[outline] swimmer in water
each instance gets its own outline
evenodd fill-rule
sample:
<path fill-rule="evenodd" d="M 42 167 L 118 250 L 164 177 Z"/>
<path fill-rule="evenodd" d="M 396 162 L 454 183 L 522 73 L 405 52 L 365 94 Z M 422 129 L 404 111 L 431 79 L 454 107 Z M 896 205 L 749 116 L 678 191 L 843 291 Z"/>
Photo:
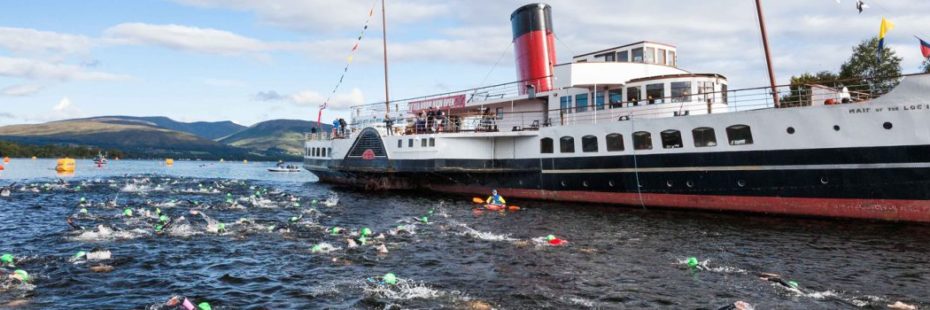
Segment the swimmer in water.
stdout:
<path fill-rule="evenodd" d="M 10 197 L 12 192 L 13 187 L 17 184 L 15 183 L 13 183 L 9 185 L 8 186 L 0 188 L 0 197 Z"/>
<path fill-rule="evenodd" d="M 66 220 L 68 225 L 71 230 L 76 230 L 81 231 L 85 229 L 84 227 L 79 225 L 75 223 L 72 216 L 68 216 Z"/>
<path fill-rule="evenodd" d="M 163 304 L 159 305 L 152 309 L 159 310 L 212 310 L 211 305 L 207 302 L 201 302 L 195 306 L 188 298 L 180 296 L 174 296 Z"/>
<path fill-rule="evenodd" d="M 772 273 L 758 273 L 757 275 L 760 279 L 771 282 L 790 290 L 796 290 L 803 293 L 802 289 L 800 288 L 798 283 L 794 281 L 784 280 L 780 275 Z"/>
<path fill-rule="evenodd" d="M 742 301 L 736 301 L 736 302 L 720 308 L 717 310 L 754 310 L 754 307 L 750 304 L 746 302 Z"/>

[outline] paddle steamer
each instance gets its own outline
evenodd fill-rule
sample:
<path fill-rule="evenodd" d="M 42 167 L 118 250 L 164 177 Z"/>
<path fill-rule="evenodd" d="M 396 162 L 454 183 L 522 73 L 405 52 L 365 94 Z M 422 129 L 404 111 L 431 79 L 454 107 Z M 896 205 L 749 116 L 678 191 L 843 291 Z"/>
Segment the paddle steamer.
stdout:
<path fill-rule="evenodd" d="M 375 189 L 418 189 L 475 195 L 488 194 L 493 188 L 509 199 L 519 198 L 692 209 L 721 210 L 780 214 L 930 222 L 930 88 L 930 74 L 851 82 L 842 86 L 803 85 L 731 90 L 726 77 L 715 73 L 697 73 L 678 68 L 678 52 L 674 45 L 644 41 L 574 56 L 570 63 L 557 64 L 550 6 L 541 3 L 520 7 L 511 16 L 518 82 L 355 107 L 348 131 L 308 134 L 304 167 L 325 182 Z M 392 119 L 392 126 L 385 126 L 385 117 Z"/>

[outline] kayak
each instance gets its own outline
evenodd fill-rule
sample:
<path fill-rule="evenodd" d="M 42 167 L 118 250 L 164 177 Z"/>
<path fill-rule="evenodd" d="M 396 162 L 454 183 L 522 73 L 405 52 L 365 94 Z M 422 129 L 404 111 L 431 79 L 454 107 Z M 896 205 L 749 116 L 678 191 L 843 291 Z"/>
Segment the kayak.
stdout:
<path fill-rule="evenodd" d="M 273 172 L 299 172 L 302 170 L 298 168 L 289 168 L 277 167 L 275 168 L 268 168 L 268 171 Z"/>
<path fill-rule="evenodd" d="M 487 209 L 493 211 L 499 211 L 506 210 L 515 211 L 520 210 L 520 207 L 516 206 L 497 205 L 491 204 L 487 204 L 483 206 Z"/>

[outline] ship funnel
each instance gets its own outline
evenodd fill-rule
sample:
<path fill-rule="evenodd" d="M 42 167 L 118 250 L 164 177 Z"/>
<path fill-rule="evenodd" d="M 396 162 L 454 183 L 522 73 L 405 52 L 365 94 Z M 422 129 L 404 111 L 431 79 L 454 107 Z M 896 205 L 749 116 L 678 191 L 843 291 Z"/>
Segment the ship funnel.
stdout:
<path fill-rule="evenodd" d="M 523 81 L 520 86 L 520 95 L 527 94 L 527 88 L 532 87 L 535 92 L 544 92 L 553 88 L 552 77 L 556 60 L 554 37 L 551 15 L 551 8 L 548 4 L 536 3 L 522 6 L 513 12 L 510 17 L 512 25 L 513 37 L 518 78 Z"/>

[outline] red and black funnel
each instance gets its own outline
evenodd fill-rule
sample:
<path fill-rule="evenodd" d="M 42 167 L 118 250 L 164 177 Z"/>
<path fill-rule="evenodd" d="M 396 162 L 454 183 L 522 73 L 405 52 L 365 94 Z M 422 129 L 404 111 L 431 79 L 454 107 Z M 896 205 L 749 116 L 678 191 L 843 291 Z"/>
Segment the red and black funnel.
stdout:
<path fill-rule="evenodd" d="M 521 6 L 511 14 L 513 37 L 518 78 L 522 81 L 520 88 L 520 94 L 526 94 L 526 85 L 532 85 L 538 93 L 552 89 L 552 77 L 556 58 L 550 5 L 538 3 Z"/>

